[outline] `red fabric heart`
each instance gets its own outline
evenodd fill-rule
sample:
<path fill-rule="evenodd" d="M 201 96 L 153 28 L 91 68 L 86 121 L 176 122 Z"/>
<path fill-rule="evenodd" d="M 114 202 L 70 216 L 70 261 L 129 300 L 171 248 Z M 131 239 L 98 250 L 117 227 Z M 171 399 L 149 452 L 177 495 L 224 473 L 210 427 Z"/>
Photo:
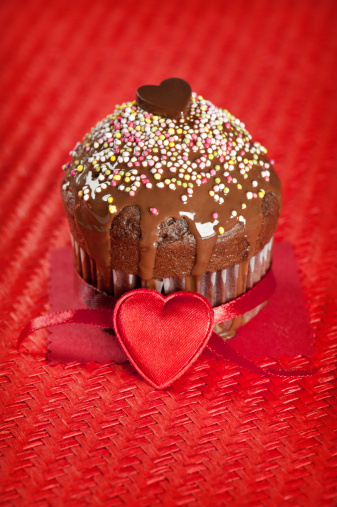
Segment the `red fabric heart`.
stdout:
<path fill-rule="evenodd" d="M 130 361 L 139 372 L 150 384 L 156 388 L 162 389 L 170 385 L 183 374 L 204 349 L 212 333 L 214 324 L 214 317 L 213 310 L 209 302 L 202 296 L 193 292 L 174 293 L 166 297 L 152 289 L 138 289 L 126 294 L 119 299 L 115 307 L 113 321 L 115 333 L 119 341 Z"/>

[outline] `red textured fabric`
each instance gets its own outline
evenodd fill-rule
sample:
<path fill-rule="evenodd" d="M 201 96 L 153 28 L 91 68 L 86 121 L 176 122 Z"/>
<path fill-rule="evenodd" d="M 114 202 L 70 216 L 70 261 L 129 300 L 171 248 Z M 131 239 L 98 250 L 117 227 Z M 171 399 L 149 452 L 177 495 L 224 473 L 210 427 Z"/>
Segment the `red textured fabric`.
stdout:
<path fill-rule="evenodd" d="M 0 285 L 1 303 L 1 392 L 1 502 L 5 505 L 89 505 L 187 505 L 312 505 L 335 506 L 337 500 L 336 375 L 337 314 L 336 310 L 337 240 L 336 218 L 337 44 L 337 5 L 335 0 L 290 0 L 186 1 L 154 2 L 77 1 L 5 0 L 0 3 L 1 113 Z M 241 119 L 274 159 L 283 185 L 284 205 L 276 238 L 293 243 L 318 350 L 311 361 L 298 357 L 280 361 L 281 367 L 321 366 L 320 374 L 312 378 L 287 380 L 262 377 L 218 360 L 198 361 L 170 390 L 156 391 L 140 379 L 131 365 L 49 365 L 46 359 L 48 337 L 45 331 L 38 332 L 19 355 L 14 347 L 23 324 L 47 311 L 48 250 L 71 244 L 59 194 L 62 164 L 67 161 L 67 153 L 92 125 L 112 111 L 116 103 L 134 97 L 137 86 L 157 83 L 170 76 L 179 76 L 191 83 L 193 89 Z M 275 360 L 261 357 L 260 366 L 273 366 Z"/>

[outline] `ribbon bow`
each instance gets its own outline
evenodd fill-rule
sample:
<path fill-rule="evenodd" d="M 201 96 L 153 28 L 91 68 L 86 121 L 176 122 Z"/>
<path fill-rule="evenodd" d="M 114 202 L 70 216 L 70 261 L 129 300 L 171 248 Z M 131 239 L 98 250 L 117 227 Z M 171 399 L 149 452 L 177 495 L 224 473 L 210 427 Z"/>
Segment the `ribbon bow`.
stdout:
<path fill-rule="evenodd" d="M 275 288 L 275 280 L 271 269 L 261 281 L 243 295 L 229 302 L 214 308 L 210 304 L 206 298 L 199 294 L 187 291 L 176 292 L 166 297 L 156 291 L 149 289 L 136 289 L 126 293 L 118 300 L 102 293 L 93 287 L 85 285 L 86 298 L 92 308 L 70 310 L 38 317 L 29 322 L 22 331 L 18 340 L 18 348 L 29 334 L 43 328 L 72 323 L 93 325 L 105 328 L 113 328 L 114 332 L 129 360 L 144 379 L 155 388 L 162 389 L 168 387 L 186 371 L 200 355 L 206 347 L 218 357 L 229 360 L 241 367 L 256 373 L 286 377 L 300 377 L 313 375 L 317 369 L 298 369 L 288 370 L 273 368 L 262 368 L 240 354 L 218 335 L 213 330 L 215 324 L 232 319 L 249 311 L 268 300 Z"/>

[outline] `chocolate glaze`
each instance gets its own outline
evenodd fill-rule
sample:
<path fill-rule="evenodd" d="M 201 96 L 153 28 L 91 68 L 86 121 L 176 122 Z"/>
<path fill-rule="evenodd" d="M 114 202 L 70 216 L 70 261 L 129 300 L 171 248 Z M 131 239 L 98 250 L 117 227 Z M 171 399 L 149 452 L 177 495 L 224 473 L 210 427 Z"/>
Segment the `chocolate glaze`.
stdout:
<path fill-rule="evenodd" d="M 190 290 L 197 290 L 201 275 L 207 271 L 216 271 L 250 258 L 270 240 L 276 226 L 281 204 L 281 189 L 279 180 L 266 154 L 266 150 L 257 143 L 253 143 L 243 124 L 226 111 L 217 108 L 194 93 L 183 118 L 173 120 L 147 113 L 136 103 L 128 103 L 117 107 L 114 113 L 98 124 L 71 153 L 73 159 L 65 168 L 65 176 L 62 186 L 63 199 L 73 237 L 95 262 L 97 267 L 97 287 L 109 291 L 111 286 L 112 269 L 118 269 L 131 274 L 138 274 L 147 288 L 154 286 L 154 279 L 172 276 L 188 276 Z"/>

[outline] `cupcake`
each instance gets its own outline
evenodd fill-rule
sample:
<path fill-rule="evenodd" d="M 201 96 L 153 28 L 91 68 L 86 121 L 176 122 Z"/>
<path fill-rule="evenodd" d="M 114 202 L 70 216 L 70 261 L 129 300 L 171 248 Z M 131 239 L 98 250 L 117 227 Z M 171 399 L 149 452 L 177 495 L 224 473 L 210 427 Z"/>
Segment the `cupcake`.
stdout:
<path fill-rule="evenodd" d="M 244 124 L 226 110 L 217 107 L 192 91 L 188 83 L 182 79 L 172 78 L 164 81 L 158 86 L 146 85 L 137 89 L 136 100 L 116 106 L 115 111 L 96 125 L 70 153 L 71 161 L 63 167 L 62 197 L 70 228 L 76 268 L 80 276 L 88 283 L 117 298 L 126 292 L 139 287 L 153 288 L 166 295 L 179 290 L 195 291 L 206 297 L 214 307 L 240 296 L 262 279 L 271 264 L 273 236 L 281 209 L 281 186 L 265 148 L 259 143 L 253 141 Z M 224 336 L 231 337 L 237 327 L 259 312 L 257 308 L 242 316 L 218 325 L 216 330 Z"/>

